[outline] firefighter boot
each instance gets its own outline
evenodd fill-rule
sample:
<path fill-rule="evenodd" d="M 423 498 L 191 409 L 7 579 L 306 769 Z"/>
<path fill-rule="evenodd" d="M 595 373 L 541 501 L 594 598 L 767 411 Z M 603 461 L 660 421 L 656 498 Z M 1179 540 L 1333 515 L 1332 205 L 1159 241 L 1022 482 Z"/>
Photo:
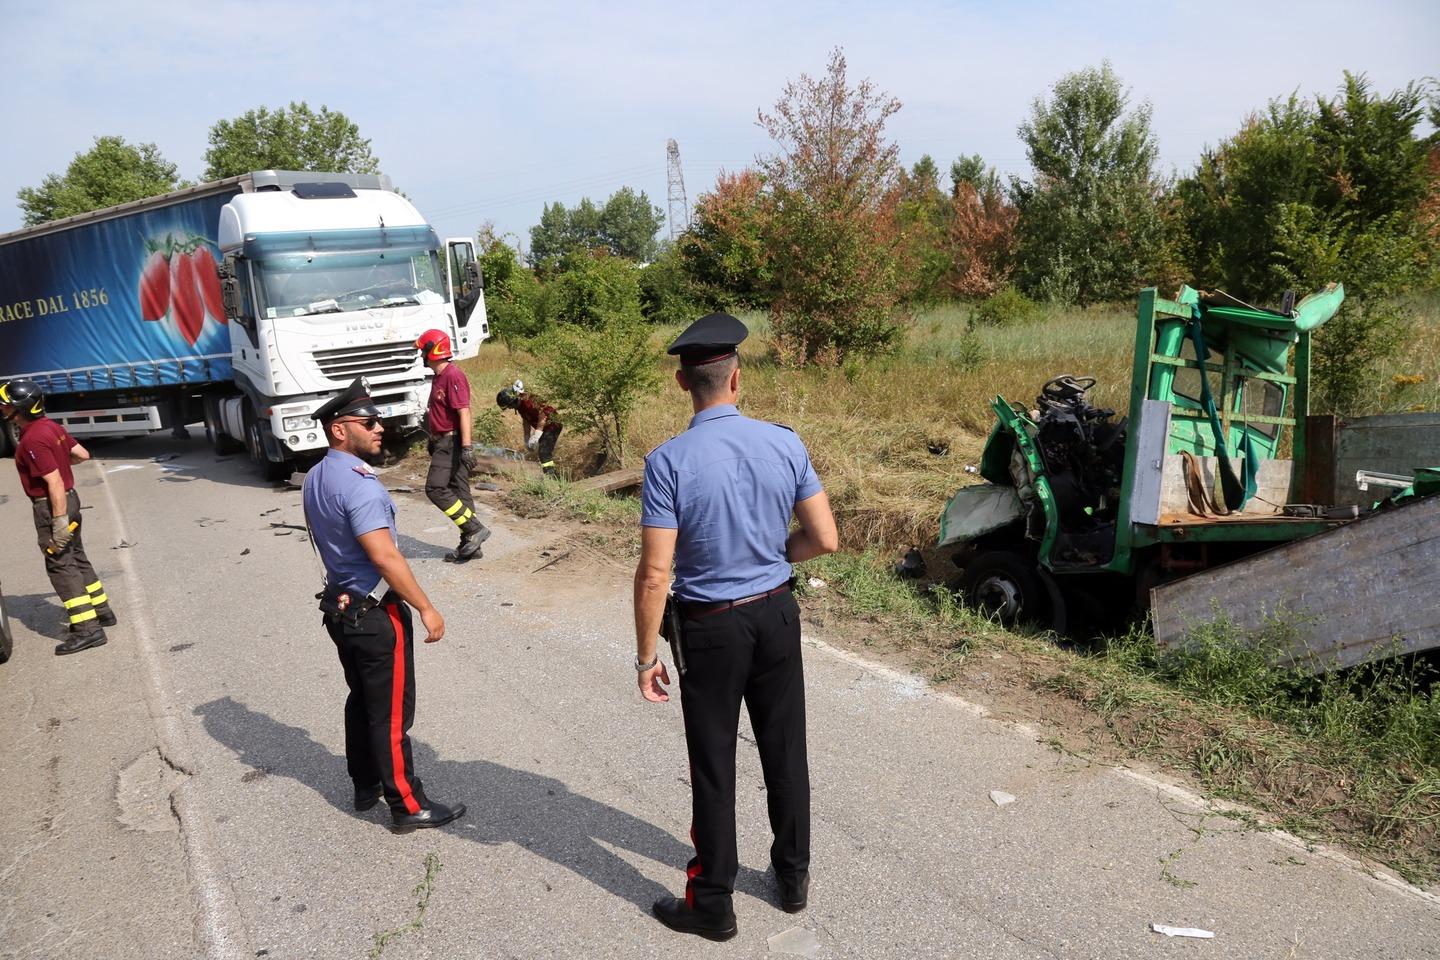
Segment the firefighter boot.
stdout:
<path fill-rule="evenodd" d="M 98 626 L 93 626 L 88 630 L 77 630 L 54 648 L 57 656 L 76 653 L 87 649 L 105 644 L 107 640 L 103 630 Z"/>

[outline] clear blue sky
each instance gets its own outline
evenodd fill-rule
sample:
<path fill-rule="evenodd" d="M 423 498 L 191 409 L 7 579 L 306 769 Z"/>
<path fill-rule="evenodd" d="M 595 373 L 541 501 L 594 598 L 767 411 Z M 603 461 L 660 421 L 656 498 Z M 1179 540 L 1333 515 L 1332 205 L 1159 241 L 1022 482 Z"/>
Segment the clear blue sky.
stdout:
<path fill-rule="evenodd" d="M 831 47 L 844 47 L 853 80 L 866 76 L 905 104 L 889 128 L 907 164 L 929 152 L 944 169 L 960 153 L 978 152 L 1009 174 L 1028 170 L 1015 130 L 1031 101 L 1064 73 L 1108 58 L 1138 101 L 1150 100 L 1163 164 L 1183 169 L 1273 96 L 1334 92 L 1345 69 L 1366 73 L 1382 92 L 1440 71 L 1440 3 L 1412 0 L 1170 3 L 818 2 L 712 4 L 440 2 L 422 4 L 253 0 L 227 4 L 0 0 L 0 30 L 7 39 L 0 69 L 6 136 L 0 155 L 0 232 L 20 226 L 14 191 L 61 169 L 100 133 L 156 143 L 186 178 L 200 176 L 209 125 L 254 107 L 304 100 L 343 111 L 358 123 L 386 171 L 444 235 L 469 235 L 485 220 L 524 239 L 546 201 L 604 197 L 627 183 L 666 206 L 665 143 L 678 139 L 690 201 L 712 184 L 718 170 L 742 168 L 768 145 L 754 123 L 757 109 L 772 105 L 787 79 L 822 71 Z"/>

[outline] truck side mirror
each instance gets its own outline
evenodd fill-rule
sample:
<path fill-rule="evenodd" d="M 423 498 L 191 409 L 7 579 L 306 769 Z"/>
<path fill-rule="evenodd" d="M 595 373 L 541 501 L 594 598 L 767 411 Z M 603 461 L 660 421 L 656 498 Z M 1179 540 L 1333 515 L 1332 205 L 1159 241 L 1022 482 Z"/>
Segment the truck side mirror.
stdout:
<path fill-rule="evenodd" d="M 466 263 L 464 268 L 466 283 L 477 285 L 483 290 L 484 288 L 483 276 L 480 269 L 478 261 L 471 260 Z"/>

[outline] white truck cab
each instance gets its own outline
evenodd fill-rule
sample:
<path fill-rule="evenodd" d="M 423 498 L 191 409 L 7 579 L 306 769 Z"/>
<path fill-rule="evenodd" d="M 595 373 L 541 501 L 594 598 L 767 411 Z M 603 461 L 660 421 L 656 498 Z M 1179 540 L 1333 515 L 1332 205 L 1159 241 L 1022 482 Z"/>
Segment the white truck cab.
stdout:
<path fill-rule="evenodd" d="M 205 423 L 218 448 L 241 441 L 269 478 L 288 475 L 295 455 L 324 449 L 328 444 L 312 413 L 358 376 L 365 377 L 391 431 L 407 432 L 420 426 L 429 393 L 429 375 L 413 344 L 425 329 L 444 329 L 452 339 L 456 360 L 474 356 L 489 333 L 483 299 L 471 286 L 482 284 L 473 239 L 440 240 L 408 199 L 394 192 L 385 176 L 266 171 L 250 174 L 250 189 L 233 197 L 221 210 L 218 237 L 223 298 L 229 327 L 236 393 L 206 399 Z M 457 316 L 457 299 L 474 292 L 473 307 Z"/>

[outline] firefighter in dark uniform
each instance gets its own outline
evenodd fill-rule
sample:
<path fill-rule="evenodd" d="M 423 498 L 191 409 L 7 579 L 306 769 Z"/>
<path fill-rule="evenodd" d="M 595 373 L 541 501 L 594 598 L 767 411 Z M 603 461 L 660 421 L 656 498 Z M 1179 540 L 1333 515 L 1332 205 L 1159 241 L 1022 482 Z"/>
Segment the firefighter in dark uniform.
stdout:
<path fill-rule="evenodd" d="M 0 415 L 19 426 L 19 441 L 16 452 L 16 463 L 22 487 L 32 502 L 33 520 L 48 576 L 66 611 L 70 635 L 54 649 L 57 655 L 70 654 L 107 643 L 103 628 L 118 623 L 102 583 L 86 556 L 81 534 L 82 516 L 71 467 L 90 458 L 89 453 L 63 427 L 44 416 L 44 395 L 38 384 L 24 378 L 0 385 Z"/>
<path fill-rule="evenodd" d="M 738 865 L 735 824 L 737 724 L 742 699 L 748 708 L 763 769 L 773 841 L 770 853 L 782 909 L 797 913 L 809 902 L 810 800 L 798 605 L 792 592 L 792 564 L 836 550 L 837 534 L 829 504 L 802 442 L 791 429 L 742 416 L 736 406 L 740 379 L 737 346 L 748 335 L 743 323 L 726 314 L 711 314 L 693 323 L 668 349 L 681 360 L 675 380 L 690 396 L 694 414 L 686 431 L 653 450 L 645 459 L 641 555 L 635 577 L 636 667 L 641 694 L 649 701 L 666 701 L 669 673 L 657 655 L 657 637 L 665 614 L 673 560 L 673 598 L 679 635 L 681 704 L 691 771 L 694 857 L 689 864 L 684 898 L 664 897 L 653 905 L 656 916 L 670 929 L 725 941 L 738 931 L 731 898 Z M 800 523 L 791 531 L 792 513 Z"/>
<path fill-rule="evenodd" d="M 325 627 L 335 644 L 349 690 L 344 712 L 347 768 L 354 785 L 354 806 L 357 811 L 372 809 L 384 795 L 396 827 L 437 827 L 465 813 L 464 804 L 447 805 L 427 798 L 414 772 L 409 732 L 415 709 L 413 628 L 410 607 L 418 610 L 430 644 L 443 638 L 446 623 L 416 581 L 397 545 L 394 502 L 366 461 L 379 454 L 383 432 L 380 415 L 362 379 L 356 379 L 346 391 L 320 408 L 314 416 L 325 427 L 329 452 L 304 478 L 303 499 L 306 522 L 326 571 L 326 583 L 320 597 Z"/>
<path fill-rule="evenodd" d="M 443 331 L 432 329 L 423 333 L 415 343 L 426 366 L 434 372 L 425 423 L 429 436 L 428 449 L 432 459 L 426 478 L 426 495 L 459 529 L 461 537 L 457 550 L 445 556 L 446 561 L 462 563 L 481 556 L 483 543 L 491 534 L 475 514 L 470 479 L 476 460 L 471 444 L 470 387 L 465 375 L 452 361 L 451 339 Z"/>
<path fill-rule="evenodd" d="M 512 386 L 502 389 L 497 395 L 496 404 L 503 409 L 513 409 L 520 415 L 524 429 L 526 450 L 535 450 L 544 474 L 548 476 L 556 476 L 558 472 L 554 460 L 554 451 L 563 427 L 555 407 L 539 397 L 527 392 L 522 381 L 517 379 Z"/>

